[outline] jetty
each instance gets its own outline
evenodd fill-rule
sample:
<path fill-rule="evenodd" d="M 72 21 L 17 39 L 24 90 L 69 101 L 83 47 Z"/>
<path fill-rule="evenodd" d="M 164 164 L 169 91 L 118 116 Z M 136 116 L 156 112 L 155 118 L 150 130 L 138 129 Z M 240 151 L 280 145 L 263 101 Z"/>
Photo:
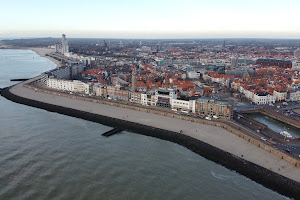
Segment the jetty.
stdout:
<path fill-rule="evenodd" d="M 123 131 L 124 130 L 117 128 L 115 128 L 102 134 L 102 136 L 108 137 L 113 135 L 116 134 L 117 134 Z"/>
<path fill-rule="evenodd" d="M 18 79 L 10 79 L 10 81 L 26 81 L 30 79 L 27 78 L 22 78 Z"/>

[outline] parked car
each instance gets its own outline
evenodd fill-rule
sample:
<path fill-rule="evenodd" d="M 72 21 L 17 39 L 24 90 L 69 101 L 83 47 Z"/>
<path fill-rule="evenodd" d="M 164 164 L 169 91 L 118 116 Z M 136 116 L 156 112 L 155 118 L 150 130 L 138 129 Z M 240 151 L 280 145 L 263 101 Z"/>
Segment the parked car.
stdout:
<path fill-rule="evenodd" d="M 263 137 L 260 138 L 264 141 L 267 141 L 267 139 Z"/>
<path fill-rule="evenodd" d="M 207 120 L 211 120 L 211 117 L 208 116 L 204 118 Z"/>

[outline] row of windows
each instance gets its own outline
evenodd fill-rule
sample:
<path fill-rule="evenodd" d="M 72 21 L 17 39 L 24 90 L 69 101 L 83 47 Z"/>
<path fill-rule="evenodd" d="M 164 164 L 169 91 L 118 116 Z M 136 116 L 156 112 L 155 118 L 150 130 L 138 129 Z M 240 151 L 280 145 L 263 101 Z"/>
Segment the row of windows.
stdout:
<path fill-rule="evenodd" d="M 180 104 L 185 105 L 189 105 L 189 103 L 181 102 L 174 101 L 174 104 Z"/>

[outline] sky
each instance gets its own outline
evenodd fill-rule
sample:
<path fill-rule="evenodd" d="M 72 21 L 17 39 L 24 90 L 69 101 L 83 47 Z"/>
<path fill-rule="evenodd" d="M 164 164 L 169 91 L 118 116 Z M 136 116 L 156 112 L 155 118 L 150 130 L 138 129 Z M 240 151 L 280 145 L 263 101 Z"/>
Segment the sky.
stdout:
<path fill-rule="evenodd" d="M 81 37 L 90 38 L 135 38 L 139 39 L 192 38 L 287 38 L 300 39 L 300 10 L 300 0 L 181 0 L 53 0 L 49 1 L 37 0 L 0 0 L 0 38 L 52 37 L 60 37 L 63 32 L 70 38 L 77 38 Z"/>

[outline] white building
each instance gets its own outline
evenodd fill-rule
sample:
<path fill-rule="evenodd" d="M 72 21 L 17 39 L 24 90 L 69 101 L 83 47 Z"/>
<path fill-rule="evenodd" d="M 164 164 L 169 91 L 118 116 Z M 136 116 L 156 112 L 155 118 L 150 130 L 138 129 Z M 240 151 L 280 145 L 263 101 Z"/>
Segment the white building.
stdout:
<path fill-rule="evenodd" d="M 88 83 L 86 83 L 76 80 L 73 81 L 74 85 L 74 92 L 82 93 L 86 94 L 90 94 L 90 84 Z"/>
<path fill-rule="evenodd" d="M 183 111 L 189 111 L 193 113 L 195 113 L 196 107 L 196 100 L 188 100 L 190 101 L 182 100 L 172 99 L 172 108 L 175 109 Z"/>
<path fill-rule="evenodd" d="M 75 92 L 74 91 L 74 85 L 73 81 L 69 80 L 60 79 L 52 78 L 48 78 L 46 82 L 47 87 L 54 89 L 65 91 Z"/>
<path fill-rule="evenodd" d="M 147 106 L 154 106 L 155 104 L 155 92 L 153 91 L 149 91 L 146 93 L 142 93 L 141 96 L 141 104 Z"/>
<path fill-rule="evenodd" d="M 254 94 L 252 100 L 252 102 L 258 105 L 262 105 L 266 104 L 275 103 L 275 99 L 276 99 L 275 97 L 266 92 L 267 93 L 265 93 L 258 92 Z"/>
<path fill-rule="evenodd" d="M 201 74 L 202 73 L 198 71 L 198 72 L 193 71 L 189 71 L 188 73 L 187 71 L 187 77 L 191 79 L 199 79 Z"/>
<path fill-rule="evenodd" d="M 46 86 L 53 89 L 64 91 L 75 92 L 85 94 L 90 94 L 90 84 L 86 83 L 76 80 L 67 80 L 52 78 L 47 78 L 46 82 Z"/>
<path fill-rule="evenodd" d="M 173 99 L 177 99 L 177 93 L 176 89 L 170 88 L 167 89 L 163 88 L 159 88 L 155 90 L 155 105 L 160 107 L 164 107 L 171 108 L 172 106 L 172 101 Z"/>

